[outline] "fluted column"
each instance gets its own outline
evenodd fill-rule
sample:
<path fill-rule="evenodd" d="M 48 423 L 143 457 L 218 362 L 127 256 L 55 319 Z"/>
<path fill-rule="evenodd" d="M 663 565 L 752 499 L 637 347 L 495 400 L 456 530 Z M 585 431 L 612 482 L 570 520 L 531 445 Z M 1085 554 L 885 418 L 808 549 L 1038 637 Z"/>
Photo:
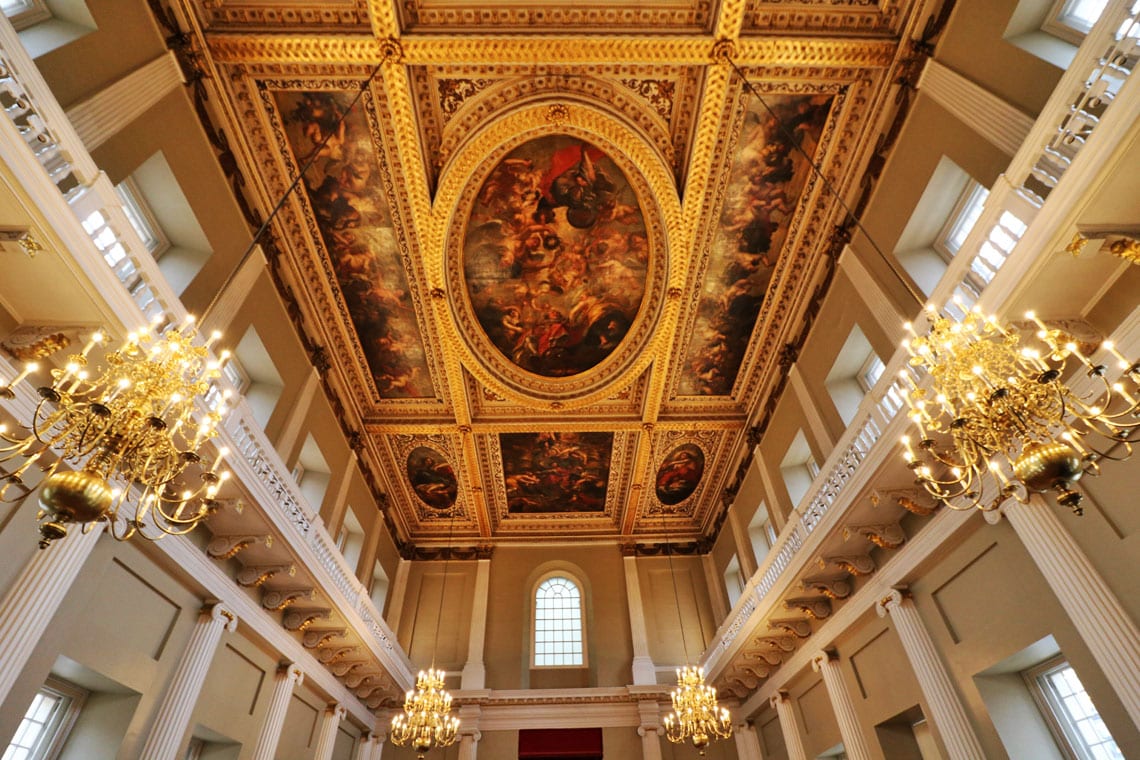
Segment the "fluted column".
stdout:
<path fill-rule="evenodd" d="M 940 659 L 932 639 L 918 611 L 910 598 L 898 590 L 894 590 L 875 606 L 880 617 L 889 616 L 900 639 L 931 713 L 930 719 L 953 760 L 985 760 L 985 754 L 955 688 L 953 680 Z"/>
<path fill-rule="evenodd" d="M 70 528 L 67 537 L 36 553 L 12 585 L 0 604 L 0 642 L 4 642 L 4 655 L 0 660 L 0 705 L 6 701 L 19 676 L 79 572 L 90 555 L 103 530 L 101 525 L 85 534 L 77 525 Z M 29 544 L 35 540 L 34 534 L 29 534 Z M 32 505 L 26 504 L 21 508 L 30 509 Z"/>
<path fill-rule="evenodd" d="M 458 760 L 476 760 L 477 754 L 477 745 L 481 738 L 481 733 L 478 729 L 473 731 L 464 733 L 459 736 Z"/>
<path fill-rule="evenodd" d="M 314 755 L 314 760 L 331 760 L 335 745 L 339 725 L 345 714 L 345 708 L 338 704 L 330 704 L 324 712 L 320 724 L 317 743 Z"/>
<path fill-rule="evenodd" d="M 87 150 L 91 151 L 119 132 L 183 83 L 180 67 L 173 52 L 168 51 L 102 90 L 67 109 L 67 115 Z"/>
<path fill-rule="evenodd" d="M 182 740 L 188 729 L 193 712 L 223 631 L 233 632 L 237 626 L 237 616 L 220 602 L 204 609 L 197 623 L 168 688 L 157 711 L 152 728 L 140 755 L 140 760 L 174 760 L 177 756 Z"/>
<path fill-rule="evenodd" d="M 1102 577 L 1065 528 L 1052 509 L 1041 497 L 1033 496 L 1029 505 L 1010 500 L 1002 510 L 1066 612 L 1073 621 L 1077 631 L 1114 689 L 1135 725 L 1140 726 L 1140 631 Z"/>
<path fill-rule="evenodd" d="M 353 756 L 353 760 L 372 760 L 374 744 L 373 739 L 375 738 L 370 734 L 363 734 L 360 738 Z"/>
<path fill-rule="evenodd" d="M 851 760 L 871 760 L 871 753 L 847 686 L 845 682 L 837 659 L 827 652 L 821 651 L 812 658 L 812 668 L 821 674 L 840 730 L 846 756 Z"/>
<path fill-rule="evenodd" d="M 740 721 L 735 725 L 733 734 L 739 760 L 763 760 L 763 754 L 761 749 L 760 742 L 753 725 L 747 721 Z"/>
<path fill-rule="evenodd" d="M 807 760 L 807 755 L 803 742 L 794 707 L 787 692 L 781 691 L 771 697 L 770 703 L 777 713 L 789 760 Z"/>
<path fill-rule="evenodd" d="M 297 665 L 287 664 L 278 669 L 268 708 L 250 760 L 274 760 L 277 747 L 294 687 L 303 682 L 303 673 Z"/>
<path fill-rule="evenodd" d="M 656 700 L 644 700 L 638 702 L 639 725 L 638 733 L 642 741 L 642 760 L 662 760 L 661 742 L 660 737 L 664 735 L 660 717 L 660 708 Z"/>

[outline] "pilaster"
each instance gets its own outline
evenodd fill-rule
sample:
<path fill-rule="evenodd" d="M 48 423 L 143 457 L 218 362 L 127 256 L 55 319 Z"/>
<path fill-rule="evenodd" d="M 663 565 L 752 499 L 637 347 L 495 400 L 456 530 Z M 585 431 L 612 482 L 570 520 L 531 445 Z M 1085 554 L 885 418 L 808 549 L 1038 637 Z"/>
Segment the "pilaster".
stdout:
<path fill-rule="evenodd" d="M 62 603 L 69 589 L 91 553 L 103 530 L 102 524 L 85 533 L 78 525 L 71 528 L 66 537 L 37 552 L 12 585 L 0 604 L 0 641 L 4 642 L 5 652 L 0 661 L 0 705 L 6 700 L 44 632 Z"/>
<path fill-rule="evenodd" d="M 838 660 L 832 653 L 821 651 L 812 658 L 812 668 L 821 674 L 842 736 L 845 752 L 849 760 L 872 760 L 869 743 L 861 725 L 851 696 L 843 677 Z"/>
<path fill-rule="evenodd" d="M 268 708 L 251 756 L 251 760 L 274 760 L 285 718 L 294 687 L 303 682 L 304 676 L 299 667 L 293 664 L 285 664 L 278 669 Z"/>
<path fill-rule="evenodd" d="M 770 704 L 776 710 L 785 744 L 788 760 L 808 760 L 794 706 L 787 692 L 781 690 L 771 697 Z"/>
<path fill-rule="evenodd" d="M 893 590 L 875 606 L 880 617 L 889 616 L 900 639 L 931 713 L 930 717 L 935 730 L 941 738 L 950 756 L 956 760 L 985 760 L 985 755 L 980 742 L 970 722 L 964 706 L 955 689 L 953 681 L 939 657 L 933 641 L 913 601 L 899 590 Z"/>
<path fill-rule="evenodd" d="M 214 604 L 204 610 L 197 623 L 169 686 L 155 715 L 153 726 L 139 757 L 143 760 L 173 760 L 177 757 L 184 737 L 190 726 L 190 721 L 214 655 L 223 632 L 232 632 L 236 629 L 238 621 L 234 612 L 222 604 Z"/>

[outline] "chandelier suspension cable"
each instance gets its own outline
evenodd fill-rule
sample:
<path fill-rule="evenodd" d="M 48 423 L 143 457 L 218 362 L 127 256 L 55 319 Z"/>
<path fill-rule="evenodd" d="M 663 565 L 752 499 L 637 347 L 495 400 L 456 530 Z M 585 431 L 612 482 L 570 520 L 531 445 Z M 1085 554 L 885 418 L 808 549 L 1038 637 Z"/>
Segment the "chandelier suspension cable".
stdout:
<path fill-rule="evenodd" d="M 676 670 L 678 685 L 671 692 L 672 711 L 663 718 L 666 738 L 673 743 L 690 742 L 702 757 L 705 751 L 712 740 L 728 738 L 732 733 L 732 726 L 728 710 L 719 706 L 716 688 L 705 684 L 703 667 L 690 664 L 688 647 L 666 521 L 665 511 L 662 507 L 661 517 L 666 556 L 674 594 L 675 603 L 685 658 L 684 666 Z"/>
<path fill-rule="evenodd" d="M 51 369 L 51 381 L 35 389 L 40 399 L 29 419 L 19 421 L 20 431 L 10 431 L 0 423 L 0 465 L 17 460 L 20 465 L 0 475 L 0 501 L 19 501 L 38 488 L 40 492 L 38 516 L 41 549 L 68 535 L 69 526 L 80 524 L 85 532 L 104 521 L 117 541 L 139 536 L 152 540 L 188 533 L 219 508 L 218 493 L 229 473 L 220 466 L 229 452 L 214 441 L 228 410 L 230 392 L 216 388 L 230 351 L 212 352 L 221 332 L 203 338 L 198 329 L 219 302 L 307 172 L 319 158 L 381 69 L 382 61 L 376 65 L 332 127 L 308 155 L 202 313 L 201 321 L 189 314 L 180 326 L 170 324 L 162 312 L 150 324 L 131 332 L 117 349 L 109 346 L 94 369 L 89 354 L 107 341 L 103 331 L 93 333 L 81 351 L 68 357 L 63 368 Z M 14 380 L 0 382 L 0 398 L 14 398 L 14 387 L 40 368 L 33 361 Z M 26 485 L 25 476 L 34 465 L 43 475 L 37 486 Z M 214 456 L 207 456 L 208 445 L 215 449 Z"/>
<path fill-rule="evenodd" d="M 451 548 L 455 518 L 459 508 L 453 506 L 449 522 L 448 536 L 444 556 L 443 577 L 437 615 L 432 653 L 431 670 L 435 670 L 436 656 L 438 649 L 439 636 L 442 625 L 442 615 L 448 579 L 448 567 L 451 556 Z"/>
<path fill-rule="evenodd" d="M 664 536 L 665 547 L 665 551 L 675 599 L 675 604 L 683 647 L 685 661 L 688 665 L 689 655 L 688 648 L 679 599 L 679 595 L 676 577 L 674 570 L 671 552 L 671 546 L 665 520 L 665 510 L 662 508 L 661 513 L 662 531 Z"/>
<path fill-rule="evenodd" d="M 204 324 L 208 316 L 254 252 L 262 238 L 283 208 L 288 199 L 323 152 L 334 135 L 338 132 L 382 68 L 384 62 L 382 59 L 371 71 L 366 79 L 362 81 L 359 88 L 350 103 L 338 116 L 332 126 L 306 157 L 290 184 L 282 193 L 265 219 L 253 235 L 250 242 L 226 278 L 218 288 L 204 309 L 200 322 Z"/>
<path fill-rule="evenodd" d="M 1098 345 L 1123 372 L 1115 382 L 1109 379 L 1107 365 L 1095 362 L 1087 349 L 1067 330 L 1049 327 L 1032 312 L 1025 313 L 1037 345 L 1025 345 L 1020 328 L 998 324 L 997 317 L 983 315 L 979 306 L 953 301 L 963 316 L 941 313 L 920 293 L 895 258 L 886 254 L 789 128 L 731 58 L 725 58 L 747 90 L 761 104 L 783 136 L 800 155 L 889 270 L 920 307 L 929 329 L 921 336 L 909 321 L 904 326 L 910 336 L 902 343 L 910 358 L 895 382 L 918 437 L 903 436 L 904 458 L 919 485 L 940 504 L 955 509 L 995 510 L 1011 498 L 1027 504 L 1031 493 L 1055 492 L 1057 501 L 1080 515 L 1082 496 L 1072 485 L 1083 475 L 1099 475 L 1101 461 L 1128 459 L 1140 421 L 1140 363 L 1128 359 L 1107 339 Z M 1078 391 L 1069 385 L 1065 370 L 1074 357 L 1093 389 Z"/>
<path fill-rule="evenodd" d="M 823 187 L 843 210 L 845 220 L 849 220 L 863 235 L 871 247 L 887 267 L 890 272 L 921 309 L 926 305 L 926 299 L 915 287 L 911 280 L 900 272 L 895 262 L 887 255 L 822 170 L 821 166 L 801 146 L 800 141 L 770 105 L 756 86 L 752 84 L 738 64 L 730 57 L 726 57 L 727 62 L 741 80 L 744 87 L 763 107 L 788 142 L 804 159 L 811 171 L 821 182 Z"/>
<path fill-rule="evenodd" d="M 411 746 L 419 759 L 424 758 L 426 753 L 433 748 L 451 746 L 457 739 L 460 720 L 451 714 L 452 695 L 445 689 L 446 672 L 435 668 L 447 582 L 447 571 L 451 556 L 451 545 L 455 521 L 459 508 L 454 506 L 450 515 L 447 544 L 445 548 L 443 574 L 433 644 L 431 665 L 427 671 L 420 671 L 417 676 L 415 688 L 406 693 L 403 711 L 393 716 L 389 736 L 393 744 L 400 746 Z M 421 605 L 417 604 L 412 629 L 414 635 Z"/>

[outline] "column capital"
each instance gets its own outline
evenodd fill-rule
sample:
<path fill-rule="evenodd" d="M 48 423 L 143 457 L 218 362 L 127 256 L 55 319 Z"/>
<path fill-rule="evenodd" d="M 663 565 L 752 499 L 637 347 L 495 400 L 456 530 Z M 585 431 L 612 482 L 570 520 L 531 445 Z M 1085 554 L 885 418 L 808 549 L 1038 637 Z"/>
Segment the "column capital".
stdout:
<path fill-rule="evenodd" d="M 769 698 L 770 706 L 775 710 L 781 702 L 785 703 L 790 701 L 790 694 L 785 690 L 779 690 Z"/>
<path fill-rule="evenodd" d="M 466 738 L 477 744 L 482 739 L 482 734 L 481 729 L 475 728 L 468 730 L 461 730 L 460 737 L 462 739 Z"/>
<path fill-rule="evenodd" d="M 341 704 L 333 702 L 328 704 L 325 712 L 338 723 L 344 718 L 347 713 L 346 708 Z"/>
<path fill-rule="evenodd" d="M 203 607 L 202 612 L 203 616 L 208 616 L 213 621 L 222 622 L 224 630 L 231 633 L 236 630 L 238 623 L 238 618 L 235 612 L 230 608 L 220 601 Z"/>
<path fill-rule="evenodd" d="M 811 663 L 812 667 L 815 672 L 821 672 L 824 665 L 838 661 L 838 654 L 833 650 L 820 650 L 811 656 Z"/>
<path fill-rule="evenodd" d="M 885 595 L 875 603 L 875 608 L 877 613 L 880 618 L 885 618 L 892 612 L 903 604 L 910 596 L 906 587 L 891 588 L 890 592 Z"/>
<path fill-rule="evenodd" d="M 277 676 L 278 680 L 290 680 L 294 686 L 300 686 L 304 681 L 304 672 L 297 664 L 290 662 L 281 662 L 277 671 Z"/>

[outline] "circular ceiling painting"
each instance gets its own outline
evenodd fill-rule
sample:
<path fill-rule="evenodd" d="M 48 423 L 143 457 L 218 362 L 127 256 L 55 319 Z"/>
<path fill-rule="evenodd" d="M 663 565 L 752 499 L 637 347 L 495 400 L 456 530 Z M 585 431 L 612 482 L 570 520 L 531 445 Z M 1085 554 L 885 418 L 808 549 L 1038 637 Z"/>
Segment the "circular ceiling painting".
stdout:
<path fill-rule="evenodd" d="M 704 472 L 705 460 L 704 454 L 700 447 L 690 442 L 676 447 L 667 454 L 657 472 L 655 483 L 656 496 L 661 503 L 670 506 L 678 504 L 693 494 L 700 482 Z"/>
<path fill-rule="evenodd" d="M 413 490 L 419 499 L 429 506 L 438 509 L 448 509 L 455 503 L 457 495 L 457 481 L 451 465 L 443 455 L 434 449 L 426 446 L 418 446 L 409 452 L 406 462 L 406 473 Z"/>
<path fill-rule="evenodd" d="M 493 345 L 515 366 L 541 377 L 562 378 L 585 372 L 605 360 L 628 334 L 642 303 L 648 277 L 650 248 L 643 210 L 625 173 L 603 150 L 579 138 L 563 135 L 548 135 L 523 143 L 498 161 L 481 186 L 469 214 L 463 246 L 463 268 L 468 296 L 477 321 Z"/>

